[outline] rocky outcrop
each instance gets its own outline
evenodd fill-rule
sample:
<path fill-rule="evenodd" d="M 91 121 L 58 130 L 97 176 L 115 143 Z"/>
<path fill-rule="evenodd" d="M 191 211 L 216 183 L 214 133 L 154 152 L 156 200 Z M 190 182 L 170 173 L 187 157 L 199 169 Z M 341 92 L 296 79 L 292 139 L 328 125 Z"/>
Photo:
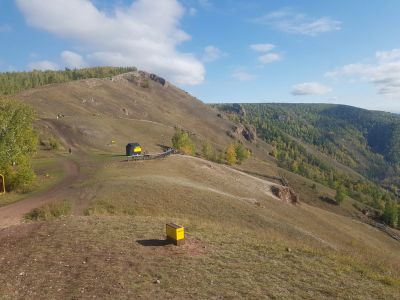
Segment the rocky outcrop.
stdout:
<path fill-rule="evenodd" d="M 143 71 L 136 71 L 118 75 L 111 78 L 112 81 L 118 81 L 125 80 L 133 83 L 143 88 L 148 88 L 149 86 L 149 80 L 151 80 L 160 84 L 165 87 L 168 87 L 168 83 L 164 78 L 160 77 L 155 74 L 151 74 Z"/>
<path fill-rule="evenodd" d="M 235 126 L 229 131 L 227 132 L 228 136 L 229 136 L 234 139 L 239 140 L 243 137 L 244 138 L 249 142 L 251 143 L 255 143 L 257 138 L 257 134 L 256 129 L 254 126 L 250 125 L 244 125 L 240 124 L 236 126 Z"/>
<path fill-rule="evenodd" d="M 251 125 L 245 125 L 244 128 L 245 130 L 242 131 L 242 134 L 246 140 L 252 143 L 255 143 L 257 138 L 257 132 L 255 127 Z"/>
<path fill-rule="evenodd" d="M 232 112 L 237 114 L 238 115 L 243 118 L 244 117 L 246 116 L 246 111 L 242 105 L 240 104 L 232 104 L 231 109 Z"/>
<path fill-rule="evenodd" d="M 168 82 L 163 78 L 158 76 L 155 74 L 151 74 L 150 73 L 149 78 L 152 80 L 160 84 L 165 87 L 169 86 L 168 85 Z"/>
<path fill-rule="evenodd" d="M 291 188 L 290 187 L 278 186 L 272 186 L 271 189 L 272 193 L 277 197 L 283 201 L 287 203 L 295 204 L 299 204 L 300 202 L 300 198 L 298 194 Z"/>

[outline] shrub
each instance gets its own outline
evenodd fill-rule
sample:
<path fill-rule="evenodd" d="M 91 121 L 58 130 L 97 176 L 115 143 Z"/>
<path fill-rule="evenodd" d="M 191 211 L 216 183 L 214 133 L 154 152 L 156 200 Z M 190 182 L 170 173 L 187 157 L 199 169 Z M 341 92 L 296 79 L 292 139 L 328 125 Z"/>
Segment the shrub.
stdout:
<path fill-rule="evenodd" d="M 185 131 L 181 130 L 177 130 L 174 135 L 172 139 L 172 143 L 174 148 L 178 150 L 184 154 L 190 155 L 194 155 L 195 153 L 195 147 L 194 143 L 189 136 L 189 134 Z"/>
<path fill-rule="evenodd" d="M 25 215 L 25 219 L 35 221 L 46 221 L 51 220 L 62 217 L 63 216 L 67 216 L 71 210 L 71 206 L 69 202 L 65 200 L 64 201 L 58 202 L 54 202 L 46 204 L 39 208 L 37 208 Z"/>
<path fill-rule="evenodd" d="M 54 150 L 58 150 L 59 148 L 59 142 L 54 138 L 50 138 L 49 143 L 50 149 Z"/>

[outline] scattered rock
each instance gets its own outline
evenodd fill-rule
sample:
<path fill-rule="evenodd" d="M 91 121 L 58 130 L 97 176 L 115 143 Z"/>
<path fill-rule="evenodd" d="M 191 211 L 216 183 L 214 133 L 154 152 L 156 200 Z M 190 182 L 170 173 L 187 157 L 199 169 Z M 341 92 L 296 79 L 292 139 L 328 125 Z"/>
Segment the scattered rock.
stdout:
<path fill-rule="evenodd" d="M 160 284 L 161 282 L 158 278 L 155 282 L 155 284 Z"/>
<path fill-rule="evenodd" d="M 129 113 L 128 109 L 124 108 L 122 110 L 125 115 L 128 116 L 129 114 Z"/>
<path fill-rule="evenodd" d="M 292 252 L 291 248 L 287 247 L 286 250 L 288 252 Z"/>
<path fill-rule="evenodd" d="M 300 199 L 299 196 L 292 188 L 288 187 L 283 187 L 285 186 L 280 187 L 276 186 L 272 186 L 271 189 L 272 193 L 280 199 L 285 202 L 293 204 L 297 204 L 300 203 Z"/>

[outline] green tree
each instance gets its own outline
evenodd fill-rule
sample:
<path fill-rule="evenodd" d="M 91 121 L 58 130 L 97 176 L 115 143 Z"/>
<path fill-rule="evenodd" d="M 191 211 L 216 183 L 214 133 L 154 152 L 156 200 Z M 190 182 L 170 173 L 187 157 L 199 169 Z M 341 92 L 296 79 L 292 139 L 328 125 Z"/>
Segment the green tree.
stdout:
<path fill-rule="evenodd" d="M 174 135 L 172 139 L 172 143 L 174 148 L 187 155 L 194 155 L 195 153 L 195 147 L 194 143 L 189 136 L 189 134 L 185 131 L 181 130 L 177 130 Z"/>
<path fill-rule="evenodd" d="M 31 164 L 31 157 L 36 153 L 38 139 L 35 130 L 33 129 L 34 113 L 32 109 L 26 105 L 14 100 L 6 99 L 0 99 L 0 173 L 4 174 L 6 178 L 6 186 L 7 190 L 15 190 L 29 184 L 35 177 Z"/>
<path fill-rule="evenodd" d="M 230 144 L 227 148 L 225 152 L 225 158 L 227 162 L 229 165 L 233 165 L 237 163 L 237 159 L 236 148 L 234 144 Z"/>
<path fill-rule="evenodd" d="M 339 205 L 343 202 L 345 198 L 345 193 L 344 195 L 343 189 L 342 187 L 338 187 L 336 190 L 335 200 L 336 200 L 337 205 Z"/>
<path fill-rule="evenodd" d="M 205 141 L 202 146 L 202 154 L 205 159 L 212 161 L 216 161 L 216 154 L 214 149 L 210 143 L 209 141 Z"/>
<path fill-rule="evenodd" d="M 392 227 L 396 227 L 398 224 L 398 208 L 396 202 L 392 200 L 387 200 L 385 204 L 385 206 L 383 214 L 383 221 L 388 225 Z"/>
<path fill-rule="evenodd" d="M 237 163 L 241 163 L 250 157 L 250 151 L 243 146 L 243 145 L 239 143 L 239 144 L 236 145 L 235 149 L 237 161 Z"/>

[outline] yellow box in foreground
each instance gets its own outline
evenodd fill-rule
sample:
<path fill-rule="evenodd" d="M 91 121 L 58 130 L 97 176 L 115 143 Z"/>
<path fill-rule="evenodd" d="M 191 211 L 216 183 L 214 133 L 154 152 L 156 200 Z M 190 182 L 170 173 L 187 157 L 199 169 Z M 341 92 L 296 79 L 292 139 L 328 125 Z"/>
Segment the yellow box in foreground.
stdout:
<path fill-rule="evenodd" d="M 177 225 L 173 223 L 170 223 L 166 224 L 166 231 L 167 239 L 170 239 L 177 242 L 179 241 L 183 241 L 185 238 L 184 227 Z"/>

